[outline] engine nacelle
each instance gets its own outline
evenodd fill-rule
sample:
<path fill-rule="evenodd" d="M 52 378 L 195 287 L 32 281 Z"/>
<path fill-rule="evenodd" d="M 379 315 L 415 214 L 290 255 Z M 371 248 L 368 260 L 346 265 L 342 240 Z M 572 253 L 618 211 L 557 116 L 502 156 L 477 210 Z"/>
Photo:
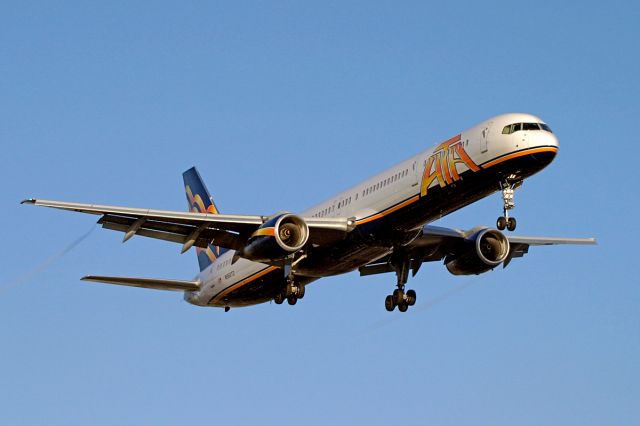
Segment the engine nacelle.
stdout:
<path fill-rule="evenodd" d="M 269 263 L 280 260 L 291 254 L 296 252 L 303 248 L 307 242 L 309 237 L 309 229 L 307 224 L 301 217 L 288 213 L 283 213 L 270 218 L 253 233 L 239 254 L 243 257 L 256 262 Z"/>
<path fill-rule="evenodd" d="M 455 254 L 444 261 L 449 272 L 455 275 L 465 275 L 480 274 L 488 271 L 505 261 L 509 254 L 510 248 L 509 240 L 500 231 L 492 229 L 486 229 L 479 232 L 469 239 L 468 249 L 460 254 Z"/>

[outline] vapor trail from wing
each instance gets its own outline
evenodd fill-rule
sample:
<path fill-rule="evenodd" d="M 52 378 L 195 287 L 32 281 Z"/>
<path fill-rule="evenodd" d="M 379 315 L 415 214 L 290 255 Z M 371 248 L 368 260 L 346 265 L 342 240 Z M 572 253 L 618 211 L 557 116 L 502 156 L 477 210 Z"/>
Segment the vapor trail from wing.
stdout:
<path fill-rule="evenodd" d="M 82 242 L 89 237 L 92 232 L 97 228 L 93 224 L 92 227 L 85 233 L 73 241 L 60 251 L 51 255 L 33 268 L 25 273 L 21 276 L 1 286 L 0 287 L 0 295 L 7 291 L 20 285 L 26 284 L 27 283 L 44 271 L 53 264 L 71 251 Z"/>

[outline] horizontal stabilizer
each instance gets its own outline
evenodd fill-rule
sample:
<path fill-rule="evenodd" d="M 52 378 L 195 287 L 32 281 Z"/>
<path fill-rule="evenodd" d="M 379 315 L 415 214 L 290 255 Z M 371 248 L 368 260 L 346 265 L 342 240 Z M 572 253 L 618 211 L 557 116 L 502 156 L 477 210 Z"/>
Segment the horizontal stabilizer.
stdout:
<path fill-rule="evenodd" d="M 153 289 L 159 290 L 178 291 L 195 291 L 199 289 L 200 285 L 199 281 L 191 281 L 175 280 L 159 279 L 124 277 L 96 276 L 90 276 L 92 275 L 81 278 L 84 281 L 89 281 L 120 285 Z"/>

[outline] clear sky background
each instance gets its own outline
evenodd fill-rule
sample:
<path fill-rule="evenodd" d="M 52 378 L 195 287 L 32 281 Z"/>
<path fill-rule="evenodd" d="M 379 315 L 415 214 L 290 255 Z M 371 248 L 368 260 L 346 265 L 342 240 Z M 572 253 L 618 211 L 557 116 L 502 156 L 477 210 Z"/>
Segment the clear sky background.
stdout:
<path fill-rule="evenodd" d="M 638 149 L 640 9 L 637 2 L 202 2 L 47 2 L 5 1 L 0 3 L 0 378 L 0 424 L 309 424 L 640 425 L 640 281 L 638 277 Z M 122 246 L 120 233 L 97 229 L 66 255 L 61 251 L 91 228 L 97 217 L 18 205 L 21 199 L 31 197 L 179 210 L 187 209 L 180 173 L 196 164 L 224 213 L 269 214 L 282 209 L 298 211 L 496 114 L 529 111 L 549 122 L 562 146 L 556 161 L 516 192 L 518 235 L 597 236 L 599 246 L 535 248 L 505 269 L 475 277 L 454 277 L 440 264 L 426 264 L 408 286 L 418 291 L 418 304 L 406 314 L 386 312 L 382 303 L 395 284 L 393 274 L 361 278 L 355 273 L 323 280 L 309 287 L 297 306 L 267 304 L 229 312 L 187 305 L 178 294 L 79 282 L 83 274 L 106 274 L 191 279 L 198 269 L 194 253 L 180 255 L 178 245 L 137 237 Z M 436 223 L 461 228 L 494 224 L 502 205 L 497 194 Z"/>

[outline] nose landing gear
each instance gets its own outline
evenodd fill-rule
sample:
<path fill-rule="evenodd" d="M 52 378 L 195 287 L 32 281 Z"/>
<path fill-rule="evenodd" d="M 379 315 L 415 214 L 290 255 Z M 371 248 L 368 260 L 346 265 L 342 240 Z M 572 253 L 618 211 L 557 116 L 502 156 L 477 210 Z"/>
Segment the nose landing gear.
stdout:
<path fill-rule="evenodd" d="M 498 217 L 496 224 L 497 228 L 502 231 L 506 228 L 510 231 L 515 231 L 517 224 L 515 217 L 509 217 L 509 210 L 515 208 L 515 199 L 514 201 L 515 190 L 522 183 L 511 183 L 507 180 L 500 182 L 500 187 L 502 192 L 503 208 L 503 216 Z"/>

